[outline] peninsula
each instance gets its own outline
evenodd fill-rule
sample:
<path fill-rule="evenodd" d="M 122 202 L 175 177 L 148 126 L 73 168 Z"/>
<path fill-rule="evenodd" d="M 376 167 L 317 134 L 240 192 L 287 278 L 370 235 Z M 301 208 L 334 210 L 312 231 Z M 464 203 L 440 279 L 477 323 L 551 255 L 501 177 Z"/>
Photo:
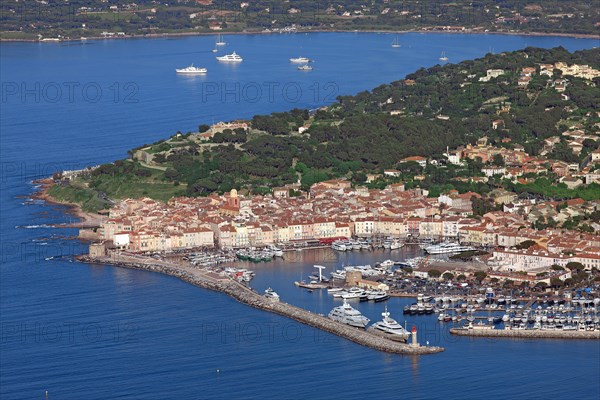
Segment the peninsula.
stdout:
<path fill-rule="evenodd" d="M 400 32 L 410 31 L 464 33 L 551 34 L 598 37 L 599 9 L 586 2 L 570 1 L 510 1 L 499 3 L 493 0 L 440 2 L 406 1 L 395 0 L 366 3 L 354 0 L 341 0 L 334 3 L 309 2 L 294 0 L 280 3 L 264 0 L 248 2 L 232 1 L 192 0 L 156 2 L 149 0 L 141 0 L 136 2 L 92 0 L 83 5 L 67 1 L 59 3 L 10 0 L 4 3 L 0 31 L 0 40 L 20 40 L 53 41 L 100 38 L 155 37 L 163 35 L 185 35 L 231 33 L 286 33 L 320 31 L 377 31 Z"/>

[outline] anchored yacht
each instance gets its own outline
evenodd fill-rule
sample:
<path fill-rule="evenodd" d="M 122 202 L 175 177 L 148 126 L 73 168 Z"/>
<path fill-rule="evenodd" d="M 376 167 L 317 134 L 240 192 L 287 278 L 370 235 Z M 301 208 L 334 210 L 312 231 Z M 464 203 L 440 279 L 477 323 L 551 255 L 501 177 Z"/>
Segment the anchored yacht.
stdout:
<path fill-rule="evenodd" d="M 391 318 L 386 306 L 384 311 L 381 315 L 383 316 L 383 320 L 377 322 L 370 327 L 369 330 L 376 330 L 385 333 L 387 337 L 393 340 L 406 341 L 411 334 L 395 320 Z"/>
<path fill-rule="evenodd" d="M 343 305 L 333 308 L 329 314 L 329 318 L 335 321 L 352 326 L 362 328 L 366 327 L 370 320 L 348 304 L 345 299 Z"/>
<path fill-rule="evenodd" d="M 234 51 L 233 53 L 220 56 L 219 56 L 215 58 L 219 61 L 226 62 L 239 62 L 243 61 L 243 58 L 241 57 Z"/>
<path fill-rule="evenodd" d="M 273 301 L 279 301 L 280 297 L 279 296 L 273 289 L 269 287 L 269 288 L 265 290 L 265 297 Z"/>
<path fill-rule="evenodd" d="M 454 253 L 474 250 L 474 248 L 466 246 L 462 246 L 458 244 L 454 243 L 442 243 L 435 245 L 430 245 L 425 247 L 425 251 L 429 254 L 437 254 Z"/>
<path fill-rule="evenodd" d="M 305 57 L 299 57 L 295 58 L 290 58 L 289 61 L 293 63 L 306 63 L 311 62 L 311 60 Z"/>
<path fill-rule="evenodd" d="M 190 75 L 205 74 L 207 73 L 207 69 L 205 68 L 194 67 L 192 63 L 190 66 L 184 68 L 178 69 L 176 69 L 176 72 L 180 74 L 186 74 Z"/>

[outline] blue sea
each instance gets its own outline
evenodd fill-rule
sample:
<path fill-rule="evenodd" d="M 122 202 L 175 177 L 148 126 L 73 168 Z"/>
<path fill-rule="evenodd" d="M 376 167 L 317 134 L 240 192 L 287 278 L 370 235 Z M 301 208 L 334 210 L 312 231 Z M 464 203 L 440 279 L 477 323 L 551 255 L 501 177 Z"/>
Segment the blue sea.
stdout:
<path fill-rule="evenodd" d="M 0 398 L 5 399 L 42 399 L 47 391 L 49 399 L 186 399 L 278 398 L 283 399 L 368 397 L 373 398 L 451 399 L 466 398 L 598 398 L 600 391 L 600 343 L 592 341 L 471 339 L 452 337 L 434 316 L 404 317 L 401 308 L 412 299 L 392 299 L 386 303 L 394 318 L 418 328 L 419 342 L 445 346 L 445 353 L 415 357 L 384 354 L 271 314 L 240 304 L 225 295 L 196 288 L 173 278 L 146 272 L 77 263 L 68 256 L 86 251 L 86 245 L 73 239 L 76 230 L 51 228 L 47 225 L 72 221 L 64 208 L 31 201 L 32 180 L 60 170 L 79 168 L 125 157 L 131 148 L 206 124 L 299 107 L 313 109 L 333 102 L 337 96 L 354 94 L 400 78 L 419 68 L 435 65 L 442 51 L 454 62 L 529 46 L 583 49 L 599 45 L 597 40 L 568 38 L 488 35 L 399 34 L 401 48 L 391 48 L 395 35 L 368 33 L 317 33 L 313 34 L 226 35 L 227 44 L 217 55 L 236 50 L 245 60 L 239 65 L 221 65 L 213 58 L 214 37 L 203 37 L 50 43 L 1 43 L 0 50 L 1 103 L 0 108 L 1 201 L 0 334 Z M 313 263 L 329 268 L 413 256 L 416 250 L 407 248 L 397 252 L 343 255 L 327 250 L 290 253 L 285 259 L 255 266 L 257 276 L 251 285 L 260 291 L 272 286 L 286 302 L 325 314 L 337 303 L 323 291 L 308 292 L 295 287 L 292 282 L 313 273 Z M 192 64 L 209 69 L 206 76 L 193 77 L 177 76 L 174 70 Z M 299 71 L 287 59 L 302 56 L 314 59 L 312 71 Z M 357 304 L 371 320 L 379 320 L 384 304 Z"/>

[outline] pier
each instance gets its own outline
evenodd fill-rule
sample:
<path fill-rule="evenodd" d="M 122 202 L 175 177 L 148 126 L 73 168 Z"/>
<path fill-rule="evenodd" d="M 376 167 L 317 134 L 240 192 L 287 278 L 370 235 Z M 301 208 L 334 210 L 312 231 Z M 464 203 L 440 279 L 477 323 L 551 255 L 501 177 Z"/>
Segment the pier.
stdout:
<path fill-rule="evenodd" d="M 150 271 L 176 277 L 186 282 L 202 288 L 224 293 L 240 302 L 255 308 L 281 315 L 310 326 L 328 332 L 364 346 L 388 353 L 414 355 L 432 354 L 444 351 L 443 347 L 427 346 L 422 346 L 416 343 L 408 344 L 393 341 L 373 334 L 369 332 L 334 321 L 326 317 L 283 302 L 273 302 L 238 282 L 215 272 L 204 271 L 182 264 L 174 264 L 149 258 L 116 255 L 112 257 L 108 256 L 95 258 L 81 257 L 80 261 L 92 263 L 110 264 L 119 267 Z"/>
<path fill-rule="evenodd" d="M 569 331 L 559 330 L 531 329 L 479 329 L 475 326 L 473 329 L 465 328 L 451 328 L 449 333 L 461 336 L 486 337 L 509 338 L 522 338 L 541 339 L 545 338 L 554 339 L 600 339 L 600 331 L 574 330 Z"/>

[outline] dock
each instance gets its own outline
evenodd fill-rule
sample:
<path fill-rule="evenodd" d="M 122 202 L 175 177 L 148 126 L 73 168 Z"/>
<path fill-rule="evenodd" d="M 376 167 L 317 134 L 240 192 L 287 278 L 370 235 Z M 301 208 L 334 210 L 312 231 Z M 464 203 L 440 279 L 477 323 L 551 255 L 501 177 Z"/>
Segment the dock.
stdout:
<path fill-rule="evenodd" d="M 541 339 L 545 338 L 552 339 L 581 339 L 596 340 L 600 339 L 600 331 L 592 331 L 574 330 L 570 331 L 537 329 L 477 329 L 476 327 L 472 329 L 466 328 L 451 328 L 449 333 L 461 336 L 484 337 L 507 338 L 520 338 Z"/>
<path fill-rule="evenodd" d="M 252 307 L 277 314 L 307 325 L 330 333 L 367 347 L 388 353 L 412 355 L 422 355 L 442 352 L 445 348 L 432 346 L 422 346 L 418 344 L 407 344 L 394 341 L 374 335 L 366 331 L 337 322 L 323 316 L 283 302 L 273 302 L 253 291 L 249 288 L 234 280 L 214 272 L 203 271 L 183 264 L 173 264 L 163 261 L 139 257 L 118 256 L 114 257 L 107 256 L 98 258 L 81 257 L 79 261 L 113 265 L 119 267 L 143 270 L 160 273 L 178 278 L 193 285 L 203 288 L 224 293 L 242 303 Z"/>

